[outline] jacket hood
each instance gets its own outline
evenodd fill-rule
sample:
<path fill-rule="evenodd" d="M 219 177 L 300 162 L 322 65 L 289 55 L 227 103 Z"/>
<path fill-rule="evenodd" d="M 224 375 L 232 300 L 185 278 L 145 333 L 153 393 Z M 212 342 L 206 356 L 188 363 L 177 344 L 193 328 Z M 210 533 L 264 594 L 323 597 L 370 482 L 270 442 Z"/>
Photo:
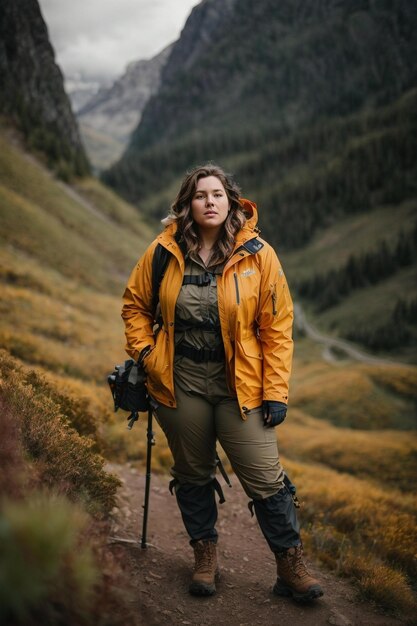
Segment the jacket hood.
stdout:
<path fill-rule="evenodd" d="M 244 198 L 240 198 L 241 205 L 244 213 L 247 219 L 246 223 L 240 232 L 236 235 L 236 241 L 243 242 L 257 235 L 259 231 L 257 229 L 258 218 L 258 214 L 257 205 L 253 202 L 249 200 Z"/>

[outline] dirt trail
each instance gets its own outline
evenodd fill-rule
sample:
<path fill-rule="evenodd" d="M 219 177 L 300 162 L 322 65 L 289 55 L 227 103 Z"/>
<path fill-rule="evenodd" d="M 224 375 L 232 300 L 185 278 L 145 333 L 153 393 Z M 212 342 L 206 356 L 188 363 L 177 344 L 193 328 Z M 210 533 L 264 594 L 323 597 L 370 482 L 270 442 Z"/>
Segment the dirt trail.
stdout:
<path fill-rule="evenodd" d="M 145 476 L 143 472 L 126 465 L 109 464 L 109 471 L 118 474 L 123 483 L 119 493 L 119 504 L 114 513 L 112 536 L 128 540 L 113 543 L 126 565 L 133 589 L 132 601 L 134 610 L 143 626 L 187 625 L 192 626 L 252 626 L 256 624 L 288 626 L 393 626 L 402 624 L 399 620 L 376 613 L 371 605 L 360 602 L 353 586 L 310 564 L 309 568 L 320 580 L 325 590 L 324 597 L 307 606 L 299 606 L 288 599 L 275 597 L 271 592 L 275 576 L 275 562 L 258 528 L 255 518 L 251 518 L 247 506 L 247 499 L 235 477 L 231 476 L 233 488 L 224 487 L 226 503 L 219 506 L 219 518 L 217 526 L 219 533 L 218 548 L 221 572 L 216 595 L 210 598 L 195 598 L 188 593 L 188 584 L 193 557 L 174 497 L 168 491 L 169 476 L 152 475 L 148 532 L 149 547 L 143 551 L 140 547 Z"/>

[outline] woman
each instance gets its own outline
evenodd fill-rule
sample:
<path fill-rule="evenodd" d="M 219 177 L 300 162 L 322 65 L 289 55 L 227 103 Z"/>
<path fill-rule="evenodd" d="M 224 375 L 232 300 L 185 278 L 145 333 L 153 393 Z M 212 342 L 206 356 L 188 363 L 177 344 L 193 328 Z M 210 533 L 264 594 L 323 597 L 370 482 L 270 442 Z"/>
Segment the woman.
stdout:
<path fill-rule="evenodd" d="M 293 348 L 291 335 L 293 317 L 292 302 L 282 269 L 273 248 L 258 237 L 256 205 L 240 197 L 238 186 L 219 166 L 210 164 L 193 169 L 185 178 L 165 223 L 165 229 L 149 247 L 132 273 L 124 295 L 123 318 L 125 322 L 128 354 L 142 363 L 147 373 L 148 391 L 154 402 L 156 418 L 164 431 L 174 459 L 172 471 L 178 505 L 194 551 L 195 565 L 189 591 L 197 596 L 214 594 L 217 569 L 216 492 L 216 439 L 220 442 L 245 492 L 252 500 L 260 528 L 276 558 L 278 575 L 273 592 L 303 601 L 321 596 L 323 592 L 318 582 L 308 572 L 303 561 L 299 527 L 291 494 L 284 483 L 284 474 L 279 458 L 274 428 L 285 419 Z M 158 243 L 171 253 L 159 290 L 161 328 L 155 335 L 152 289 L 152 261 Z"/>

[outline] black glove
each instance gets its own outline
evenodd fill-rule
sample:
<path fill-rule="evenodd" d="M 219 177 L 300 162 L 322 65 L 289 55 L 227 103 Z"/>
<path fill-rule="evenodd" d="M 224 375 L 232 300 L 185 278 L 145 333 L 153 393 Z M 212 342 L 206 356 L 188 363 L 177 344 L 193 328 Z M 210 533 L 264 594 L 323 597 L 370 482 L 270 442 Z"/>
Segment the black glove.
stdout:
<path fill-rule="evenodd" d="M 285 403 L 277 401 L 271 401 L 265 400 L 262 404 L 262 414 L 265 427 L 274 427 L 282 423 L 285 419 L 287 411 L 287 406 Z M 270 415 L 270 421 L 268 419 Z"/>

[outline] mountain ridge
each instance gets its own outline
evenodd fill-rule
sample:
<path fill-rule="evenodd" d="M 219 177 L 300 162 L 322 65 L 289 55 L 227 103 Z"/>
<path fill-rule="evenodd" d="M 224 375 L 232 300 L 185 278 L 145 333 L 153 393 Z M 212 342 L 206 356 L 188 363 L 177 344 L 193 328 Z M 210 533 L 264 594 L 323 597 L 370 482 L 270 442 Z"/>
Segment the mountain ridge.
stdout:
<path fill-rule="evenodd" d="M 63 74 L 55 61 L 54 50 L 49 40 L 48 31 L 37 0 L 22 0 L 18 5 L 12 0 L 3 0 L 0 16 L 0 112 L 8 117 L 19 127 L 31 147 L 45 154 L 50 162 L 64 175 L 76 174 L 81 175 L 89 172 L 89 166 L 69 100 L 64 88 Z"/>
<path fill-rule="evenodd" d="M 226 34 L 220 30 L 217 40 L 201 51 L 203 58 L 190 67 L 172 68 L 157 94 L 150 101 L 122 159 L 103 176 L 123 195 L 136 203 L 146 200 L 149 212 L 161 217 L 166 209 L 153 201 L 154 190 L 177 179 L 190 165 L 208 160 L 220 160 L 233 168 L 246 193 L 258 198 L 272 222 L 275 210 L 286 222 L 296 216 L 298 220 L 291 232 L 292 223 L 275 243 L 288 248 L 304 244 L 314 233 L 313 220 L 319 226 L 324 211 L 328 216 L 369 206 L 371 192 L 388 184 L 386 173 L 393 168 L 396 179 L 414 193 L 412 156 L 412 145 L 416 123 L 415 108 L 417 73 L 412 60 L 417 53 L 417 45 L 412 37 L 412 24 L 417 25 L 417 11 L 410 0 L 403 0 L 394 11 L 385 10 L 383 2 L 349 1 L 342 5 L 338 2 L 304 3 L 303 10 L 288 3 L 263 2 L 261 8 L 242 1 L 235 16 L 225 15 Z M 165 68 L 190 52 L 187 32 L 196 40 L 200 20 L 195 19 L 211 2 L 207 0 L 193 10 Z M 252 24 L 257 14 L 263 18 L 261 41 L 253 31 Z M 232 21 L 239 46 L 229 47 L 228 31 Z M 245 91 L 256 100 L 253 107 L 240 95 Z M 356 49 L 368 29 L 370 42 L 362 42 L 360 54 Z M 366 164 L 377 160 L 367 181 Z M 313 74 L 309 82 L 300 79 L 300 73 Z M 344 198 L 338 193 L 333 177 L 343 189 Z M 236 106 L 227 107 L 228 98 L 234 99 Z M 249 90 L 251 83 L 258 84 L 259 90 Z M 353 78 L 340 88 L 350 72 Z M 164 164 L 163 172 L 158 172 L 158 161 Z M 277 98 L 288 88 L 284 100 Z M 322 72 L 311 69 L 323 65 Z M 230 80 L 221 82 L 226 72 Z M 218 87 L 212 85 L 214 78 L 219 81 Z M 350 162 L 356 171 L 350 175 Z M 218 65 L 218 75 L 211 72 Z M 286 177 L 295 180 L 288 185 Z M 260 40 L 265 47 L 256 47 Z M 268 224 L 261 225 L 268 233 Z M 303 122 L 306 115 L 312 120 Z M 296 190 L 301 187 L 303 196 Z"/>
<path fill-rule="evenodd" d="M 161 72 L 172 50 L 172 43 L 150 59 L 134 61 L 129 63 L 123 75 L 118 78 L 108 87 L 102 88 L 77 111 L 77 117 L 89 156 L 93 164 L 102 169 L 118 159 L 127 145 L 131 134 L 140 121 L 143 109 L 151 96 L 158 90 Z M 106 139 L 110 139 L 115 146 L 107 158 L 103 159 L 102 154 L 92 141 L 93 133 Z"/>
<path fill-rule="evenodd" d="M 179 65 L 161 85 L 159 92 L 148 104 L 124 157 L 108 172 L 107 179 L 128 196 L 132 194 L 117 183 L 117 174 L 123 175 L 123 166 L 140 157 L 145 162 L 136 164 L 135 170 L 139 173 L 141 166 L 146 168 L 146 152 L 155 146 L 181 141 L 204 121 L 205 129 L 216 133 L 216 128 L 235 135 L 252 124 L 255 137 L 259 127 L 281 128 L 285 133 L 326 115 L 336 118 L 358 110 L 361 106 L 386 103 L 416 84 L 417 74 L 411 62 L 417 50 L 412 34 L 413 24 L 417 26 L 417 15 L 410 0 L 403 0 L 395 11 L 384 10 L 382 4 L 352 0 L 342 5 L 338 2 L 306 2 L 302 11 L 287 0 L 278 5 L 268 0 L 259 5 L 243 0 L 235 11 L 225 13 L 215 40 L 201 49 L 193 62 Z M 173 50 L 166 71 L 175 59 L 184 59 L 189 51 L 188 31 L 194 33 L 198 25 L 197 15 L 202 17 L 209 6 L 218 5 L 214 0 L 206 0 L 193 10 Z M 369 30 L 371 25 L 371 36 L 365 39 L 361 36 L 361 29 Z M 230 30 L 238 44 L 230 45 Z M 196 157 L 202 152 L 196 147 Z"/>

